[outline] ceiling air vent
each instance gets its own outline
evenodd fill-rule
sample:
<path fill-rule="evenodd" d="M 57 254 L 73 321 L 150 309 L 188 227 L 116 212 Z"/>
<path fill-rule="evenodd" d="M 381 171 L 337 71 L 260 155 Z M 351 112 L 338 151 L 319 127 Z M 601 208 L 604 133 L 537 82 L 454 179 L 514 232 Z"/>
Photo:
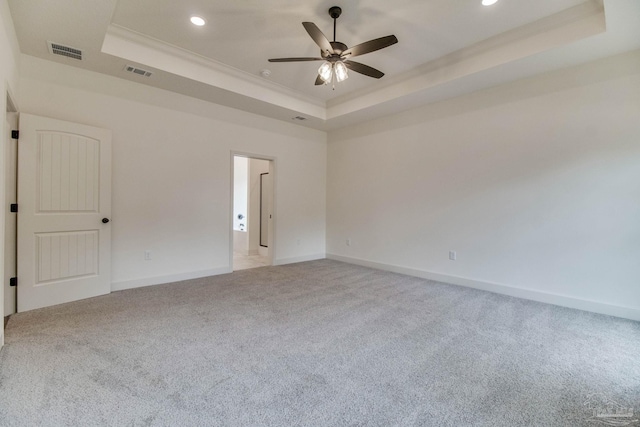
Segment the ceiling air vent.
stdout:
<path fill-rule="evenodd" d="M 141 69 L 130 65 L 126 65 L 124 69 L 125 71 L 133 73 L 139 75 L 147 77 L 150 77 L 152 74 L 152 72 Z"/>
<path fill-rule="evenodd" d="M 49 52 L 56 55 L 59 55 L 79 60 L 82 60 L 82 51 L 78 49 L 71 47 L 48 41 Z"/>

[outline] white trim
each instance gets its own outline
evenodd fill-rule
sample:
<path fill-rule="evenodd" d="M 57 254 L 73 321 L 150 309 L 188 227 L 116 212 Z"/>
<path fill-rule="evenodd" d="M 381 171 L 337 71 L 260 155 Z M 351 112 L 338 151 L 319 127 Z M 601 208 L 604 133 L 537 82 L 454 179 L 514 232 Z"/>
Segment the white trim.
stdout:
<path fill-rule="evenodd" d="M 212 269 L 182 273 L 169 275 L 143 278 L 116 282 L 112 282 L 111 287 L 111 292 L 142 287 L 169 283 L 212 276 L 231 273 L 231 270 L 228 266 Z"/>
<path fill-rule="evenodd" d="M 171 73 L 212 86 L 248 97 L 322 120 L 326 120 L 326 103 L 322 100 L 299 93 L 292 89 L 250 73 L 227 65 L 213 59 L 202 56 L 115 24 L 109 24 L 101 48 L 101 52 L 132 61 L 132 65 L 140 64 Z"/>
<path fill-rule="evenodd" d="M 501 75 L 499 68 L 526 58 L 568 45 L 582 39 L 606 32 L 604 4 L 596 2 L 587 2 L 494 36 L 427 62 L 409 71 L 387 78 L 382 84 L 369 86 L 327 101 L 326 121 L 346 117 L 361 110 L 389 103 L 412 104 L 411 98 L 429 93 L 438 93 L 433 89 L 455 82 L 444 90 L 451 95 L 445 95 L 445 99 L 461 95 L 460 90 L 467 85 L 462 79 L 474 79 L 474 75 L 483 81 L 493 75 Z M 482 83 L 484 89 L 498 84 L 494 83 Z M 472 83 L 474 90 L 480 90 L 479 85 Z M 496 70 L 487 74 L 486 70 Z M 518 79 L 527 77 L 519 75 Z M 434 102 L 432 97 L 428 103 Z"/>
<path fill-rule="evenodd" d="M 491 292 L 550 304 L 618 317 L 632 320 L 640 321 L 640 309 L 614 305 L 593 301 L 581 299 L 569 296 L 550 293 L 508 285 L 489 282 L 468 278 L 433 272 L 395 265 L 369 261 L 362 259 L 331 254 L 327 254 L 327 258 L 348 263 L 422 278 Z"/>
<path fill-rule="evenodd" d="M 311 261 L 322 259 L 324 259 L 327 257 L 325 253 L 321 253 L 319 254 L 315 254 L 296 257 L 285 258 L 274 260 L 273 265 L 283 265 L 302 262 Z"/>
<path fill-rule="evenodd" d="M 3 171 L 7 163 L 7 159 L 4 157 L 5 153 L 4 145 L 8 144 L 10 129 L 4 129 L 3 127 L 9 120 L 9 114 L 15 114 L 15 129 L 19 130 L 19 112 L 16 100 L 8 80 L 4 79 L 5 99 L 0 101 L 5 103 L 4 114 L 4 119 L 0 126 L 2 133 L 0 140 L 4 146 L 0 150 L 0 157 L 2 160 Z M 17 301 L 15 297 L 17 289 L 13 291 L 14 299 L 12 303 L 12 308 L 7 312 L 4 311 L 6 303 L 5 298 L 6 287 L 9 287 L 9 283 L 5 283 L 0 290 L 0 319 L 4 319 L 5 316 L 11 315 L 17 313 Z M 3 215 L 0 215 L 1 242 L 3 250 L 0 264 L 0 277 L 4 277 L 5 272 L 6 252 L 3 251 L 6 246 L 6 232 L 5 228 L 6 222 L 6 209 Z M 0 179 L 2 183 L 0 200 L 6 201 L 7 183 L 4 173 Z M 4 337 L 3 332 L 0 332 L 0 349 L 4 344 Z M 17 241 L 13 243 L 13 250 L 15 253 L 15 258 L 17 261 Z M 17 183 L 17 157 L 10 162 L 15 162 L 15 166 L 16 174 L 15 178 Z M 13 272 L 17 275 L 17 271 Z"/>

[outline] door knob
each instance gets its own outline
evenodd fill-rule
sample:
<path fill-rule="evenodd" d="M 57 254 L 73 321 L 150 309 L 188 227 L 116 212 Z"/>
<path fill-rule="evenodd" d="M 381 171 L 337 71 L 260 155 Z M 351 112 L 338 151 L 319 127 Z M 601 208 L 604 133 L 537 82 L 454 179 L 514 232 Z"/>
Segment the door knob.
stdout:
<path fill-rule="evenodd" d="M 107 224 L 105 223 L 109 223 L 110 220 L 107 218 L 103 218 L 102 221 L 102 223 Z"/>

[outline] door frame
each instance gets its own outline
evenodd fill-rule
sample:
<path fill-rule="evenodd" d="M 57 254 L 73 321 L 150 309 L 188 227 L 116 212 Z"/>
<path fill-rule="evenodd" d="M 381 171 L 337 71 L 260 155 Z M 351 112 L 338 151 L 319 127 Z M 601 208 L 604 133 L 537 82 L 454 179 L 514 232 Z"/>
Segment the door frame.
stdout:
<path fill-rule="evenodd" d="M 9 113 L 18 113 L 19 110 L 17 106 L 16 99 L 7 81 L 4 81 L 4 99 L 0 101 L 0 105 L 4 104 L 4 116 L 0 128 L 2 136 L 0 141 L 2 145 L 0 152 L 0 199 L 4 204 L 7 183 L 5 179 L 5 171 L 4 167 L 6 158 L 4 156 L 6 139 L 12 129 L 4 129 L 7 122 Z M 5 253 L 4 249 L 6 244 L 5 219 L 8 209 L 7 205 L 0 209 L 0 260 L 3 260 L 0 264 L 0 276 L 4 282 L 4 277 L 5 271 L 4 267 L 5 259 Z M 6 288 L 10 285 L 7 283 L 2 283 L 2 289 L 0 293 L 0 319 L 2 323 L 0 330 L 0 349 L 4 344 L 4 295 Z M 14 242 L 14 251 L 17 250 L 17 242 Z"/>
<path fill-rule="evenodd" d="M 3 141 L 3 146 L 2 157 L 6 154 L 8 144 L 12 143 L 9 130 L 19 130 L 19 121 L 18 110 L 9 89 L 6 93 L 6 102 L 5 123 L 7 123 L 10 114 L 15 115 L 15 126 L 11 129 L 5 129 L 4 134 L 4 138 L 9 138 Z M 5 206 L 3 210 L 4 217 L 0 218 L 3 227 L 2 242 L 2 248 L 5 249 L 7 244 L 12 244 L 14 265 L 13 275 L 17 276 L 17 213 L 12 213 L 15 215 L 16 231 L 14 242 L 7 242 L 7 235 L 6 224 L 9 206 Z M 14 181 L 16 186 L 13 190 L 14 196 L 12 203 L 17 203 L 17 165 L 18 159 L 16 150 L 16 157 L 11 159 L 2 158 L 2 167 L 7 166 L 7 162 L 13 162 L 12 166 L 15 172 Z M 7 272 L 5 270 L 7 259 L 6 249 L 0 257 L 3 261 L 2 267 L 3 287 L 3 294 L 6 298 L 5 294 L 10 285 L 8 282 L 4 284 L 4 276 Z M 6 170 L 2 170 L 2 191 L 1 195 L 3 202 L 7 200 L 7 194 L 9 190 L 6 178 Z M 17 296 L 16 287 L 13 290 L 13 310 L 9 312 L 9 316 L 17 312 Z M 19 142 L 15 140 L 15 145 Z M 7 315 L 5 311 L 2 315 Z M 2 302 L 6 305 L 7 301 Z"/>
<path fill-rule="evenodd" d="M 276 182 L 277 172 L 277 157 L 247 152 L 230 150 L 230 186 L 229 209 L 228 221 L 229 239 L 229 271 L 233 273 L 233 251 L 234 247 L 233 230 L 233 210 L 234 206 L 233 202 L 234 196 L 234 157 L 243 157 L 251 159 L 264 160 L 269 161 L 269 172 L 272 178 L 272 185 L 271 204 L 272 208 L 270 226 L 268 237 L 268 243 L 269 247 L 268 256 L 271 265 L 275 265 L 276 239 L 275 239 L 277 224 L 277 186 Z"/>

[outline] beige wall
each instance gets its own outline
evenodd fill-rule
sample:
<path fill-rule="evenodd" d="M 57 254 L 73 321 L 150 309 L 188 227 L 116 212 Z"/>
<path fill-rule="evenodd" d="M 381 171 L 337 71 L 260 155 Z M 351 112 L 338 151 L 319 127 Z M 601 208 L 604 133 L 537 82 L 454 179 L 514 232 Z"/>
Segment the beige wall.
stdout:
<path fill-rule="evenodd" d="M 326 134 L 294 125 L 265 118 L 119 79 L 69 67 L 23 55 L 20 85 L 22 111 L 107 128 L 113 131 L 113 176 L 112 267 L 113 289 L 119 289 L 225 272 L 230 269 L 231 211 L 231 162 L 233 152 L 253 154 L 276 159 L 275 264 L 325 257 L 325 212 Z M 152 261 L 144 261 L 144 250 L 152 250 Z M 302 239 L 304 245 L 296 245 L 297 239 Z"/>
<path fill-rule="evenodd" d="M 403 113 L 329 134 L 328 162 L 327 251 L 331 257 L 538 300 L 640 319 L 640 144 L 640 50 L 579 67 L 551 73 Z M 457 251 L 457 261 L 449 261 L 449 250 Z"/>

